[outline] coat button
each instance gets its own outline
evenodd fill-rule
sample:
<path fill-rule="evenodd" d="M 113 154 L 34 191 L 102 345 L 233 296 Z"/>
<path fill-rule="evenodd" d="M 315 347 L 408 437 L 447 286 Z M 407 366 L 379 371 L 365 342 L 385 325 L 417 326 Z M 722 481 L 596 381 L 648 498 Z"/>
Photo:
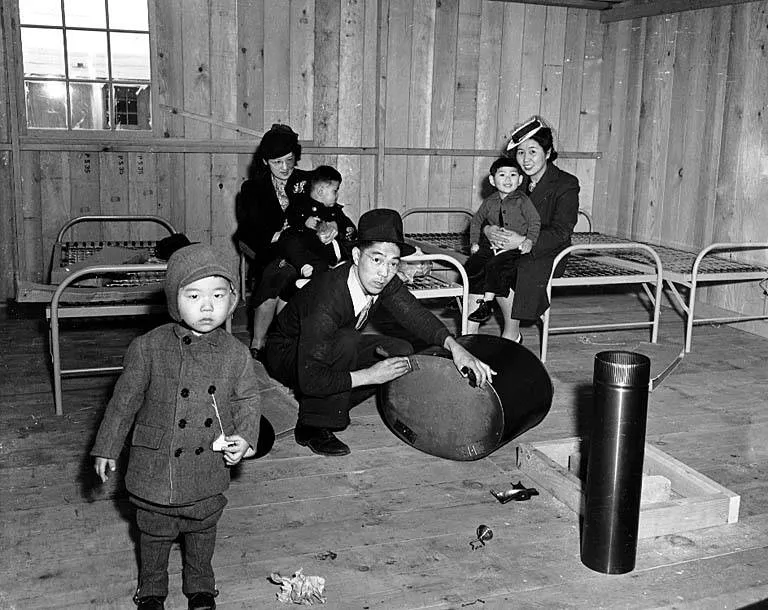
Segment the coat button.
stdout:
<path fill-rule="evenodd" d="M 197 455 L 199 455 L 204 451 L 203 447 L 199 447 L 195 450 L 195 454 Z"/>
<path fill-rule="evenodd" d="M 214 385 L 210 385 L 208 389 L 208 393 L 211 395 L 215 394 L 216 390 L 216 386 Z"/>
<path fill-rule="evenodd" d="M 183 388 L 180 393 L 181 397 L 186 398 L 188 397 L 190 392 L 189 391 L 187 388 Z"/>
<path fill-rule="evenodd" d="M 186 345 L 190 345 L 192 341 L 190 337 L 189 336 L 185 336 L 184 338 L 183 336 L 183 343 Z"/>
<path fill-rule="evenodd" d="M 205 427 L 211 427 L 211 426 L 213 422 L 212 418 L 207 418 L 204 423 Z"/>
<path fill-rule="evenodd" d="M 179 428 L 185 428 L 185 427 L 187 423 L 185 419 L 181 419 L 178 423 Z"/>
<path fill-rule="evenodd" d="M 174 453 L 175 457 L 180 457 L 183 451 L 181 448 L 178 448 Z"/>

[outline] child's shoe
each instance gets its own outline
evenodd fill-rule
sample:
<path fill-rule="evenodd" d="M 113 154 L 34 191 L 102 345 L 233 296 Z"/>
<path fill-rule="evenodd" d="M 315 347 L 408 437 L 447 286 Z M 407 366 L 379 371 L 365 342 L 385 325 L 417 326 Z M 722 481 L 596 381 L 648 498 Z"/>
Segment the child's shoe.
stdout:
<path fill-rule="evenodd" d="M 468 316 L 468 320 L 473 322 L 482 323 L 487 322 L 491 318 L 493 311 L 492 301 L 487 301 L 479 299 L 477 301 L 479 304 L 478 308 Z"/>
<path fill-rule="evenodd" d="M 164 610 L 165 606 L 164 605 L 165 597 L 157 596 L 145 596 L 147 597 L 135 598 L 133 599 L 137 605 L 137 610 Z"/>
<path fill-rule="evenodd" d="M 188 601 L 188 610 L 215 610 L 216 606 L 215 599 L 215 594 L 206 592 L 198 592 L 189 596 Z"/>

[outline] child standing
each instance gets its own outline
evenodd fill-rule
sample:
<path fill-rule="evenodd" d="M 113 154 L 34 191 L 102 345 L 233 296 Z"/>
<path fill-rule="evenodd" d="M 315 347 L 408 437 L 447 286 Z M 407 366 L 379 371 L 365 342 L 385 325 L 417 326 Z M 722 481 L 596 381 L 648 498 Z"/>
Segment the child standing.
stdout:
<path fill-rule="evenodd" d="M 467 273 L 473 283 L 482 285 L 483 297 L 477 300 L 479 307 L 468 316 L 469 321 L 484 323 L 491 317 L 493 300 L 507 286 L 510 275 L 516 272 L 520 256 L 528 254 L 538 239 L 541 224 L 539 215 L 535 207 L 526 194 L 517 190 L 523 179 L 522 173 L 516 160 L 512 158 L 500 157 L 490 166 L 489 181 L 497 190 L 484 200 L 472 219 L 470 225 L 471 257 L 464 263 Z M 497 225 L 503 229 L 517 233 L 525 238 L 518 248 L 507 250 L 496 249 L 485 239 L 481 240 L 481 229 L 486 225 Z M 471 292 L 481 292 L 472 288 Z"/>
<path fill-rule="evenodd" d="M 341 174 L 332 166 L 322 165 L 313 170 L 310 180 L 309 196 L 293 199 L 286 212 L 288 227 L 280 238 L 279 245 L 282 256 L 297 269 L 303 278 L 309 278 L 315 271 L 323 271 L 349 258 L 351 249 L 350 245 L 355 235 L 355 224 L 343 213 L 343 208 L 338 202 L 338 193 L 342 180 Z"/>
<path fill-rule="evenodd" d="M 125 485 L 136 508 L 136 522 L 140 533 L 139 544 L 140 565 L 138 589 L 134 599 L 140 610 L 162 610 L 168 591 L 168 561 L 172 543 L 179 535 L 183 535 L 183 589 L 190 609 L 215 609 L 216 589 L 212 564 L 217 524 L 227 500 L 222 493 L 229 487 L 229 467 L 254 454 L 259 434 L 260 396 L 253 363 L 247 347 L 221 327 L 237 305 L 236 277 L 207 245 L 195 244 L 177 250 L 168 260 L 165 287 L 169 316 L 175 321 L 161 326 L 134 340 L 126 353 L 123 370 L 108 405 L 91 453 L 95 458 L 95 470 L 103 482 L 114 469 L 128 432 L 133 428 Z"/>

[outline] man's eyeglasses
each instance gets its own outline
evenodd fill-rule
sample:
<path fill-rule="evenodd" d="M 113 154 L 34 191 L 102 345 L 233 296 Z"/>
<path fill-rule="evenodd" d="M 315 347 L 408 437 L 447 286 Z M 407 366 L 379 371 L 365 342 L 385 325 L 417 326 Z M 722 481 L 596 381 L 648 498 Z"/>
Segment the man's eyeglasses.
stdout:
<path fill-rule="evenodd" d="M 399 266 L 399 260 L 387 261 L 383 256 L 377 255 L 372 255 L 366 252 L 361 253 L 368 258 L 372 262 L 374 266 L 380 269 L 386 267 L 388 271 L 393 273 L 396 272 Z"/>

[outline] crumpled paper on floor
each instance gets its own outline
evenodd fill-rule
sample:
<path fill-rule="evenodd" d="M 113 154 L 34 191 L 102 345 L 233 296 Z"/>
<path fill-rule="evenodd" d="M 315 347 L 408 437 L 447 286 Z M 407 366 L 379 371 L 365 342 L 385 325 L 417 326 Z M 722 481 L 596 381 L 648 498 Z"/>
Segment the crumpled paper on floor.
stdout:
<path fill-rule="evenodd" d="M 315 603 L 325 604 L 326 600 L 324 595 L 325 579 L 319 576 L 304 576 L 302 572 L 303 568 L 301 568 L 290 578 L 284 577 L 277 573 L 270 574 L 270 581 L 281 586 L 281 591 L 276 595 L 279 602 L 287 602 L 304 605 L 312 605 Z"/>

